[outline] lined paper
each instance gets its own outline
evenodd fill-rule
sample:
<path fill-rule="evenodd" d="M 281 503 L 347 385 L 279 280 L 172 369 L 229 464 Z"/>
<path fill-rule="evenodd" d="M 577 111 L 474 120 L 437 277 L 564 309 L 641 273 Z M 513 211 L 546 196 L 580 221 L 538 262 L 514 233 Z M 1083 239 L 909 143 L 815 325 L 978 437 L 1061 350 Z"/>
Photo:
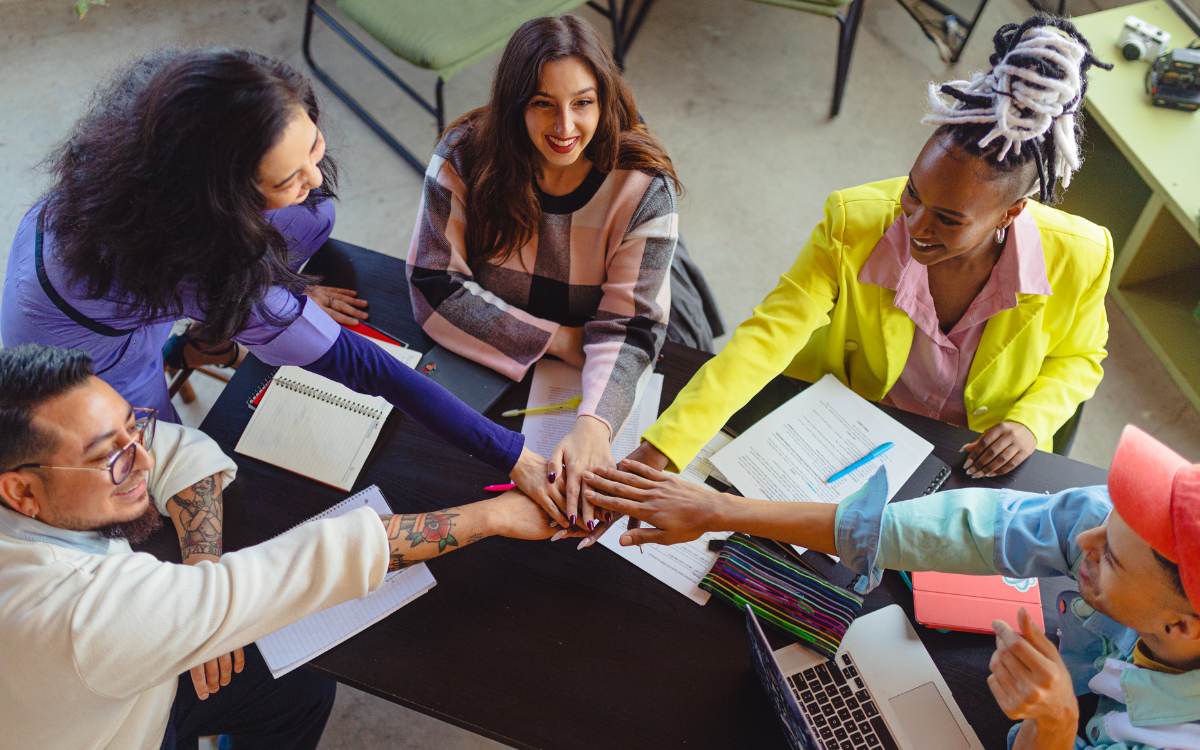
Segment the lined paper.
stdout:
<path fill-rule="evenodd" d="M 612 442 L 612 453 L 614 460 L 621 460 L 638 446 L 641 434 L 657 419 L 664 379 L 661 374 L 647 372 L 639 382 L 637 399 L 624 424 L 618 431 Z M 563 362 L 543 359 L 535 365 L 527 406 L 532 407 L 558 403 L 582 394 L 581 370 Z M 529 449 L 549 458 L 558 444 L 570 431 L 577 420 L 576 411 L 564 411 L 547 414 L 525 415 L 521 431 Z"/>
<path fill-rule="evenodd" d="M 294 366 L 284 366 L 279 368 L 235 447 L 237 453 L 251 457 L 346 491 L 352 488 L 393 406 L 385 399 L 360 394 L 339 383 Z"/>
<path fill-rule="evenodd" d="M 427 567 L 422 563 L 389 573 L 379 588 L 367 595 L 310 615 L 256 641 L 260 651 L 274 678 L 284 675 L 346 640 L 411 602 L 434 586 L 436 582 Z M 373 485 L 312 518 L 308 522 L 339 516 L 367 505 L 381 515 L 392 515 L 391 511 L 378 487 Z"/>

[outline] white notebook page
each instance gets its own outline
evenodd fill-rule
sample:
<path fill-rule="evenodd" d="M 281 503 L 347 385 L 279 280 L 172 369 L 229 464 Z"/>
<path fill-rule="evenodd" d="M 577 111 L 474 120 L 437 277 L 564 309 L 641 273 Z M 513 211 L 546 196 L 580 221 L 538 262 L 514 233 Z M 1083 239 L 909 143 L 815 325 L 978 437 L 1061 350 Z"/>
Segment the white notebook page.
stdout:
<path fill-rule="evenodd" d="M 436 581 L 423 563 L 389 573 L 379 588 L 368 595 L 307 616 L 258 640 L 259 650 L 275 678 L 282 676 L 332 648 L 409 603 L 433 587 Z M 381 515 L 388 515 L 392 513 L 379 489 L 374 484 L 309 520 L 335 517 L 367 505 Z"/>
<path fill-rule="evenodd" d="M 664 377 L 660 374 L 647 372 L 639 382 L 637 400 L 625 422 L 618 430 L 612 444 L 613 460 L 621 460 L 638 446 L 641 434 L 657 419 Z M 533 407 L 558 403 L 582 394 L 581 370 L 563 362 L 543 359 L 535 365 L 527 407 Z M 526 436 L 526 446 L 531 450 L 549 458 L 557 444 L 570 432 L 578 417 L 574 410 L 524 416 L 521 433 Z"/>
<path fill-rule="evenodd" d="M 358 476 L 392 407 L 386 399 L 360 394 L 336 382 L 294 366 L 279 367 L 235 448 L 236 452 L 263 461 L 346 491 L 350 490 Z"/>

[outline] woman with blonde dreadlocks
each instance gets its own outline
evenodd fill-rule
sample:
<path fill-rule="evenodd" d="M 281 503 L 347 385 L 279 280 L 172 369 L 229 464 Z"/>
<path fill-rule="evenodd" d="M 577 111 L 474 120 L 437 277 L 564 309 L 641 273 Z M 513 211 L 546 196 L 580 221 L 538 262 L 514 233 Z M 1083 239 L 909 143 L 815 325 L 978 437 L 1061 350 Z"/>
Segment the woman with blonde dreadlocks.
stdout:
<path fill-rule="evenodd" d="M 824 217 L 788 272 L 735 333 L 723 351 L 702 368 L 644 437 L 644 442 L 630 457 L 659 468 L 685 466 L 734 412 L 780 372 L 811 382 L 830 372 L 863 397 L 978 431 L 982 437 L 967 445 L 966 471 L 974 478 L 1009 473 L 1038 448 L 1050 449 L 1053 435 L 1094 392 L 1101 379 L 1108 330 L 1104 301 L 1114 251 L 1108 230 L 1049 206 L 1079 167 L 1081 129 L 1078 119 L 1089 67 L 1111 67 L 1096 60 L 1087 41 L 1067 20 L 1040 16 L 996 32 L 990 71 L 929 89 L 931 112 L 924 121 L 937 126 L 906 176 L 833 192 L 825 204 Z"/>

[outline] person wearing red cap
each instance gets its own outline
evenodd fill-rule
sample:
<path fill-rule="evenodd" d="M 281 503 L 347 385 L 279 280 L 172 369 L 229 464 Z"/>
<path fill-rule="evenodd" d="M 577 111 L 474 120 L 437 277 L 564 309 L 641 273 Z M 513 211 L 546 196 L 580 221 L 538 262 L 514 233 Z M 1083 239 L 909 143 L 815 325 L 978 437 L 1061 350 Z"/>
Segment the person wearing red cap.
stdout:
<path fill-rule="evenodd" d="M 601 508 L 635 517 L 655 527 L 630 530 L 621 536 L 621 545 L 687 542 L 708 531 L 737 531 L 764 536 L 840 556 L 842 563 L 864 576 L 858 588 L 864 593 L 878 583 L 885 569 L 1031 577 L 1071 576 L 1079 586 L 1058 596 L 1059 644 L 1057 649 L 1022 611 L 1017 627 L 995 622 L 997 648 L 989 664 L 988 684 L 1005 714 L 1022 722 L 1009 733 L 1009 748 L 1144 750 L 1200 746 L 1200 468 L 1133 425 L 1123 431 L 1105 486 L 1077 488 L 1051 494 L 975 488 L 943 492 L 889 505 L 886 474 L 882 468 L 861 489 L 838 505 L 805 502 L 781 503 L 735 497 L 630 460 L 585 476 L 587 500 Z M 1095 694 L 1097 709 L 1079 737 L 1080 704 L 1077 696 Z"/>

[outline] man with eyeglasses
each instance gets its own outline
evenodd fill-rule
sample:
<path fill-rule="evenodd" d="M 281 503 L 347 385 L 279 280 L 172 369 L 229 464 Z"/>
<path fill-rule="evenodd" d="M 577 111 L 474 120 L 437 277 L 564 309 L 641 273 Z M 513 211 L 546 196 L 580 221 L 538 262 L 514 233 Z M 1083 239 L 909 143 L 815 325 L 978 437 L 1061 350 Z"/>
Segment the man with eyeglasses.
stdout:
<path fill-rule="evenodd" d="M 294 620 L 375 590 L 388 570 L 430 558 L 493 535 L 542 540 L 556 531 L 536 503 L 516 492 L 438 512 L 378 517 L 367 507 L 337 518 L 307 524 L 262 544 L 223 555 L 221 491 L 235 477 L 236 466 L 203 432 L 156 421 L 153 410 L 133 408 L 93 371 L 84 352 L 28 345 L 0 351 L 0 731 L 4 746 L 31 748 L 195 748 L 198 735 L 231 734 L 236 749 L 315 748 L 333 704 L 334 682 L 302 669 L 275 680 L 250 643 Z M 172 517 L 186 565 L 167 564 L 129 548 L 160 527 L 162 514 Z M 419 533 L 427 525 L 449 528 L 460 543 L 442 548 Z"/>

